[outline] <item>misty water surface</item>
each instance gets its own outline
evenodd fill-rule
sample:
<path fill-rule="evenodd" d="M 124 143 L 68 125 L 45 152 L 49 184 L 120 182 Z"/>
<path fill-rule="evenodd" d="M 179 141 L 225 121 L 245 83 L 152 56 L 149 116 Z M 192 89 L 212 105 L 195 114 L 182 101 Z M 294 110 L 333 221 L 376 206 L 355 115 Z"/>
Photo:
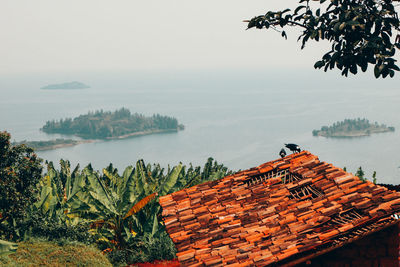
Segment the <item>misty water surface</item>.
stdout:
<path fill-rule="evenodd" d="M 399 114 L 400 90 L 396 78 L 391 80 L 378 80 L 361 75 L 347 79 L 339 77 L 337 73 L 326 74 L 318 71 L 297 72 L 281 70 L 276 72 L 247 70 L 243 71 L 207 72 L 101 73 L 18 75 L 0 78 L 0 129 L 11 132 L 13 140 L 44 140 L 57 138 L 61 135 L 48 135 L 38 130 L 48 120 L 77 116 L 97 109 L 110 110 L 126 107 L 135 112 L 151 115 L 155 113 L 173 116 L 186 126 L 185 130 L 177 133 L 159 134 L 126 139 L 92 143 L 38 153 L 42 158 L 58 162 L 60 158 L 71 160 L 73 165 L 79 163 L 83 166 L 91 162 L 95 169 L 102 169 L 111 162 L 121 170 L 142 157 L 147 163 L 175 164 L 179 162 L 203 165 L 210 156 L 234 170 L 249 168 L 277 158 L 284 143 L 293 142 L 317 155 L 323 160 L 353 172 L 361 165 L 369 177 L 377 170 L 378 182 L 399 184 L 400 178 L 400 160 L 398 150 L 400 146 L 400 118 Z M 340 120 L 365 116 L 372 122 L 376 121 L 395 127 L 397 132 L 350 139 L 332 139 L 312 136 L 311 131 Z M 39 90 L 42 86 L 53 83 L 65 82 L 76 80 L 93 86 L 84 90 Z"/>

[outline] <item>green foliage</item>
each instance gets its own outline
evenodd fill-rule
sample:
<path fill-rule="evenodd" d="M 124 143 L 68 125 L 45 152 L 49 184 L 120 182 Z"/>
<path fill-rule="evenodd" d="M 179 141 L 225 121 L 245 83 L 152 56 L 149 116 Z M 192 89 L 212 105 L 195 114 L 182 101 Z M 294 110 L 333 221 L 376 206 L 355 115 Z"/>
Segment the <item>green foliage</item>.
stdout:
<path fill-rule="evenodd" d="M 364 73 L 370 64 L 374 66 L 374 74 L 377 79 L 380 75 L 384 78 L 388 76 L 393 77 L 396 71 L 400 70 L 394 58 L 396 52 L 395 48 L 400 48 L 399 37 L 392 41 L 393 30 L 399 30 L 399 21 L 392 0 L 384 0 L 380 1 L 368 0 L 363 1 L 355 0 L 332 0 L 328 3 L 324 0 L 319 0 L 317 4 L 311 5 L 309 0 L 300 0 L 299 4 L 295 10 L 286 9 L 278 12 L 269 11 L 264 15 L 255 17 L 248 21 L 248 28 L 269 29 L 284 28 L 288 26 L 294 26 L 302 28 L 302 33 L 298 38 L 302 43 L 301 48 L 303 49 L 309 40 L 327 40 L 332 43 L 331 50 L 324 55 L 321 60 L 316 62 L 313 67 L 326 70 L 336 68 L 340 69 L 342 75 L 347 76 L 349 72 L 356 75 L 360 68 Z M 282 36 L 286 38 L 286 32 L 282 30 Z"/>
<path fill-rule="evenodd" d="M 21 224 L 21 229 L 24 229 L 24 233 L 25 239 L 39 238 L 42 240 L 52 241 L 60 243 L 64 243 L 79 242 L 85 244 L 94 244 L 96 241 L 93 235 L 89 233 L 88 229 L 90 224 L 84 221 L 74 224 L 68 223 L 68 217 L 61 215 L 58 217 L 50 217 L 42 213 L 38 210 L 37 210 L 30 213 L 27 219 Z"/>
<path fill-rule="evenodd" d="M 374 171 L 372 177 L 373 179 L 373 183 L 376 184 L 377 183 L 376 172 L 377 171 Z"/>
<path fill-rule="evenodd" d="M 131 263 L 146 262 L 152 262 L 156 260 L 170 260 L 175 258 L 176 250 L 175 246 L 170 238 L 164 230 L 163 232 L 156 236 L 148 235 L 138 236 L 134 238 L 133 242 L 130 243 L 128 248 L 124 250 L 114 250 L 107 254 L 108 257 L 114 266 L 126 266 Z"/>
<path fill-rule="evenodd" d="M 355 175 L 356 176 L 360 178 L 360 180 L 365 181 L 366 181 L 366 178 L 364 178 L 365 173 L 364 172 L 362 169 L 362 167 L 360 166 L 357 171 Z"/>
<path fill-rule="evenodd" d="M 121 175 L 111 164 L 100 173 L 94 170 L 90 165 L 80 170 L 79 165 L 72 170 L 69 162 L 61 159 L 59 171 L 54 167 L 52 162 L 47 163 L 47 172 L 41 177 L 41 160 L 37 159 L 31 148 L 24 145 L 11 146 L 9 141 L 10 137 L 8 133 L 2 133 L 0 170 L 6 179 L 0 179 L 0 185 L 3 186 L 1 197 L 13 207 L 6 189 L 6 184 L 19 189 L 13 191 L 18 200 L 23 200 L 23 206 L 12 210 L 6 210 L 3 204 L 0 215 L 1 223 L 1 235 L 8 238 L 16 237 L 27 240 L 34 238 L 66 244 L 77 242 L 90 244 L 97 243 L 101 249 L 108 249 L 110 258 L 117 264 L 121 264 L 159 259 L 172 259 L 176 252 L 161 220 L 161 208 L 158 202 L 153 199 L 166 194 L 207 181 L 217 180 L 231 173 L 226 167 L 209 158 L 203 168 L 179 165 L 163 169 L 159 164 L 146 164 L 141 159 L 133 166 L 128 166 Z M 26 179 L 23 186 L 17 182 L 21 178 Z M 13 247 L 2 246 L 4 251 Z M 0 258 L 0 262 L 11 262 Z M 12 224 L 7 221 L 13 217 Z M 18 194 L 24 194 L 20 199 Z"/>
<path fill-rule="evenodd" d="M 70 206 L 70 202 L 76 194 L 84 190 L 85 180 L 83 173 L 79 169 L 79 164 L 71 173 L 69 161 L 60 160 L 61 169 L 58 172 L 54 167 L 52 162 L 47 163 L 47 172 L 39 182 L 40 194 L 39 200 L 31 207 L 33 212 L 39 212 L 43 215 L 48 218 L 67 221 L 72 224 L 73 219 L 64 216 Z"/>
<path fill-rule="evenodd" d="M 0 238 L 11 240 L 17 240 L 21 238 L 21 234 L 19 230 L 19 225 L 26 216 L 28 206 L 36 200 L 36 185 L 41 177 L 41 160 L 34 153 L 32 149 L 23 145 L 12 146 L 10 143 L 10 135 L 6 132 L 0 132 Z"/>
<path fill-rule="evenodd" d="M 75 231 L 81 226 L 86 227 L 90 225 L 91 238 L 98 243 L 101 249 L 107 249 L 115 255 L 136 249 L 137 258 L 147 258 L 151 255 L 160 255 L 159 260 L 175 253 L 169 246 L 162 249 L 161 239 L 165 239 L 165 229 L 161 221 L 161 208 L 158 201 L 151 200 L 157 195 L 163 195 L 206 181 L 219 179 L 230 173 L 224 166 L 209 158 L 203 169 L 199 167 L 193 168 L 191 164 L 188 169 L 181 164 L 171 168 L 164 169 L 159 165 L 146 165 L 143 160 L 139 160 L 135 166 L 128 166 L 121 175 L 111 164 L 100 173 L 93 170 L 90 165 L 80 171 L 78 165 L 71 173 L 69 161 L 61 161 L 61 170 L 56 170 L 52 163 L 48 163 L 47 172 L 40 182 L 40 199 L 32 208 L 32 214 L 43 215 L 31 220 L 40 223 L 41 219 L 53 226 L 42 229 L 29 224 L 26 228 L 30 229 L 28 235 L 35 236 L 43 236 L 50 240 L 56 240 L 63 231 L 71 235 L 71 240 L 77 240 L 81 241 L 84 236 L 77 235 Z M 157 247 L 157 253 L 149 249 L 145 250 L 143 246 L 150 243 Z M 132 252 L 127 259 L 132 258 Z M 135 244 L 140 241 L 142 245 Z"/>
<path fill-rule="evenodd" d="M 52 163 L 48 164 L 47 173 L 40 182 L 40 199 L 32 208 L 34 213 L 41 215 L 50 227 L 39 228 L 32 224 L 28 225 L 30 230 L 29 236 L 44 236 L 51 240 L 59 238 L 64 234 L 71 234 L 71 240 L 81 240 L 84 236 L 76 235 L 76 230 L 80 228 L 86 235 L 91 225 L 90 237 L 88 240 L 94 240 L 102 244 L 103 248 L 126 248 L 127 244 L 134 235 L 132 228 L 133 221 L 131 217 L 124 219 L 124 215 L 128 212 L 133 203 L 137 202 L 148 192 L 151 188 L 148 184 L 141 186 L 137 184 L 137 180 L 141 178 L 140 173 L 144 173 L 142 169 L 142 161 L 137 162 L 137 172 L 129 166 L 122 177 L 117 177 L 117 172 L 109 166 L 110 173 L 106 170 L 103 172 L 109 174 L 103 176 L 92 169 L 90 165 L 80 171 L 78 166 L 71 174 L 69 161 L 61 161 L 61 170 L 57 172 Z M 41 217 L 31 217 L 31 222 L 40 221 Z"/>
<path fill-rule="evenodd" d="M 355 174 L 355 176 L 357 176 L 361 180 L 365 182 L 368 179 L 366 178 L 365 177 L 365 173 L 361 166 L 357 169 L 357 170 Z M 377 183 L 376 172 L 377 171 L 374 171 L 372 177 L 372 181 L 375 185 Z M 345 167 L 342 169 L 346 172 L 347 172 L 347 168 Z"/>
<path fill-rule="evenodd" d="M 214 181 L 222 178 L 232 173 L 232 172 L 227 169 L 223 164 L 220 164 L 212 158 L 210 156 L 202 169 L 199 165 L 198 167 L 193 167 L 192 164 L 189 164 L 189 167 L 184 166 L 180 177 L 177 182 L 177 183 L 172 192 L 177 191 L 181 189 L 189 187 L 208 181 Z"/>
<path fill-rule="evenodd" d="M 45 125 L 42 128 L 43 131 L 49 133 L 74 134 L 86 138 L 94 138 L 103 139 L 117 137 L 143 131 L 153 131 L 157 130 L 161 131 L 174 130 L 178 130 L 183 128 L 183 126 L 178 124 L 177 118 L 162 116 L 158 114 L 148 117 L 138 113 L 132 114 L 127 108 L 122 108 L 113 112 L 105 112 L 102 110 L 93 112 L 73 118 L 62 119 L 58 121 L 47 121 Z"/>

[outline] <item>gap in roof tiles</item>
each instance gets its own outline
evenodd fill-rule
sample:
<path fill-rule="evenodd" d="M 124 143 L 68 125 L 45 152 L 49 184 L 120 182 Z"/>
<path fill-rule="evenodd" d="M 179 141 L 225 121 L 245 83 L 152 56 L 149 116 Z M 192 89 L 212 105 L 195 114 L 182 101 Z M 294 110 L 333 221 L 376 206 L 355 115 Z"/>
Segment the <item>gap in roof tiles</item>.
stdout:
<path fill-rule="evenodd" d="M 273 179 L 279 178 L 282 180 L 277 184 L 287 184 L 291 183 L 298 182 L 304 179 L 303 177 L 295 174 L 289 171 L 289 167 L 285 169 L 279 170 L 275 169 L 264 173 L 255 175 L 243 182 L 249 186 L 257 184 Z M 317 189 L 311 185 L 311 180 L 310 183 L 305 184 L 294 188 L 289 190 L 290 194 L 289 198 L 294 199 L 312 199 L 325 195 Z"/>
<path fill-rule="evenodd" d="M 332 217 L 330 221 L 328 223 L 329 225 L 336 226 L 344 225 L 350 223 L 352 223 L 357 220 L 362 218 L 363 217 L 357 209 L 353 208 L 352 209 L 339 213 Z"/>
<path fill-rule="evenodd" d="M 346 232 L 349 228 L 353 228 L 357 223 L 358 220 L 363 218 L 363 217 L 362 213 L 358 210 L 354 208 L 351 208 L 351 209 L 343 211 L 327 217 L 331 218 L 321 224 L 316 228 L 314 228 L 315 232 L 320 233 L 327 231 L 330 229 L 336 229 L 340 231 L 341 232 Z"/>
<path fill-rule="evenodd" d="M 256 184 L 272 179 L 279 178 L 279 176 L 282 180 L 282 183 L 288 183 L 284 181 L 288 180 L 287 175 L 288 177 L 290 173 L 287 167 L 286 169 L 280 170 L 275 169 L 270 171 L 252 176 L 248 179 L 243 182 L 247 184 L 247 185 L 251 185 Z"/>
<path fill-rule="evenodd" d="M 310 184 L 306 184 L 308 185 L 303 185 L 299 187 L 289 190 L 290 194 L 289 198 L 292 199 L 303 199 L 301 200 L 313 199 L 325 195 L 313 186 Z"/>
<path fill-rule="evenodd" d="M 371 224 L 355 227 L 352 231 L 341 234 L 335 237 L 332 241 L 332 245 L 338 245 L 348 241 L 349 239 L 358 238 L 361 236 L 369 234 L 372 232 L 374 232 L 378 229 L 380 229 L 385 226 L 388 226 L 393 224 L 393 220 L 387 220 L 387 221 L 371 223 Z"/>
<path fill-rule="evenodd" d="M 303 179 L 303 177 L 296 175 L 288 171 L 285 176 L 282 177 L 282 183 L 284 184 L 288 184 L 294 182 L 299 181 Z"/>
<path fill-rule="evenodd" d="M 285 169 L 279 170 L 275 169 L 267 172 L 251 176 L 247 180 L 243 181 L 248 185 L 252 185 L 260 183 L 268 180 L 277 178 L 281 178 L 281 184 L 287 184 L 300 181 L 304 179 L 302 176 L 295 174 L 289 171 L 289 167 Z"/>

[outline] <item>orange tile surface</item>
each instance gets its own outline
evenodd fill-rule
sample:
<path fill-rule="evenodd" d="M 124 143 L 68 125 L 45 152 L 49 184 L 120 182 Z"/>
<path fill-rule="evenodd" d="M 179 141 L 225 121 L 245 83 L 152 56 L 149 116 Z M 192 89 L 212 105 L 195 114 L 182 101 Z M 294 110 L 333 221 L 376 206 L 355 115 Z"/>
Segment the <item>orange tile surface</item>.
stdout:
<path fill-rule="evenodd" d="M 297 154 L 293 154 L 223 178 L 219 180 L 198 185 L 161 197 L 159 201 L 163 209 L 163 218 L 167 231 L 176 246 L 178 259 L 182 266 L 221 266 L 225 265 L 240 266 L 263 266 L 300 260 L 313 253 L 338 247 L 398 222 L 392 215 L 400 211 L 400 194 L 367 181 L 363 182 L 359 178 L 332 165 L 321 161 L 307 150 Z"/>

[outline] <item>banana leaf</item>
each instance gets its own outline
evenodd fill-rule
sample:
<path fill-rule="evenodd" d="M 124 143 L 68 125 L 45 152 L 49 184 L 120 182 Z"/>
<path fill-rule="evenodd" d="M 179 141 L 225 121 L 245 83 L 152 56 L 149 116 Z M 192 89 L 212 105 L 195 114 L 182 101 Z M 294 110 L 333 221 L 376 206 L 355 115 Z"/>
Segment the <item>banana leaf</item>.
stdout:
<path fill-rule="evenodd" d="M 154 193 L 144 198 L 134 205 L 127 213 L 123 218 L 124 219 L 131 216 L 139 211 L 148 203 L 158 195 L 157 193 Z"/>
<path fill-rule="evenodd" d="M 160 191 L 160 195 L 162 196 L 168 194 L 173 187 L 174 187 L 177 182 L 179 176 L 182 170 L 182 164 L 180 163 L 179 165 L 173 168 L 171 172 L 168 173 L 168 175 L 165 179 L 165 180 L 161 186 Z"/>
<path fill-rule="evenodd" d="M 159 224 L 157 216 L 157 213 L 156 213 L 154 214 L 153 215 L 154 219 L 153 220 L 153 226 L 151 234 L 151 236 L 154 236 L 157 232 L 159 228 Z"/>
<path fill-rule="evenodd" d="M 124 171 L 119 183 L 118 182 L 117 189 L 117 194 L 120 195 L 124 195 L 127 187 L 129 187 L 129 190 L 133 190 L 135 186 L 136 180 L 130 181 L 132 175 L 135 175 L 135 170 L 133 166 L 128 166 Z"/>
<path fill-rule="evenodd" d="M 131 166 L 130 166 L 125 169 L 122 179 L 124 181 L 120 184 L 124 186 L 122 187 L 121 187 L 117 190 L 121 193 L 119 195 L 121 196 L 118 205 L 117 209 L 123 214 L 124 214 L 127 208 L 126 207 L 128 203 L 134 203 L 136 202 L 138 197 L 143 191 L 143 186 L 138 185 L 139 181 L 138 180 L 137 171 Z"/>
<path fill-rule="evenodd" d="M 67 192 L 67 198 L 68 200 L 78 193 L 82 191 L 86 184 L 86 180 L 84 175 L 80 173 L 79 172 L 79 164 L 74 171 L 71 176 L 71 182 L 70 186 L 66 188 Z"/>
<path fill-rule="evenodd" d="M 84 171 L 86 178 L 89 182 L 89 186 L 88 190 L 92 197 L 93 197 L 100 203 L 108 208 L 113 210 L 113 212 L 117 212 L 115 210 L 116 203 L 106 186 L 100 178 L 98 174 L 94 172 L 90 169 L 85 167 Z"/>

